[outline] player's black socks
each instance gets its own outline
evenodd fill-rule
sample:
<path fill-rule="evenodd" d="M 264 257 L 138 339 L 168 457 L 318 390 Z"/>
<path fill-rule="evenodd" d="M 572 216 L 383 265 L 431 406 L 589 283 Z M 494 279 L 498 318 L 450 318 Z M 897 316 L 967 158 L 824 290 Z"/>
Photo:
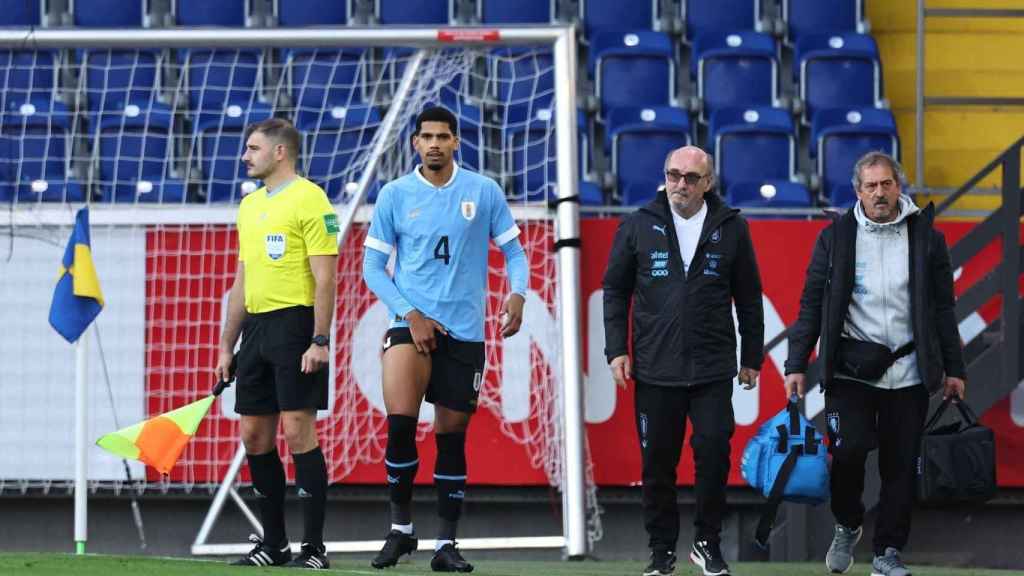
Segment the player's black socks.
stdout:
<path fill-rule="evenodd" d="M 304 534 L 303 543 L 322 545 L 325 511 L 327 483 L 327 472 L 325 460 L 322 452 L 319 446 L 312 450 L 299 454 L 293 453 L 299 497 L 302 504 L 304 519 Z"/>
<path fill-rule="evenodd" d="M 261 520 L 264 532 L 264 541 L 270 546 L 278 546 L 286 542 L 284 515 L 284 501 L 286 481 L 284 468 L 276 448 L 267 453 L 258 455 L 247 454 L 247 458 L 254 488 L 259 498 Z"/>
<path fill-rule="evenodd" d="M 454 540 L 464 497 L 466 481 L 465 432 L 436 434 L 437 454 L 434 477 L 437 494 L 440 521 L 438 540 Z"/>
<path fill-rule="evenodd" d="M 411 502 L 413 482 L 417 472 L 419 462 L 415 440 L 417 419 L 406 415 L 388 415 L 388 438 L 385 456 L 385 464 L 390 498 L 391 520 L 392 524 L 407 525 L 411 523 Z"/>

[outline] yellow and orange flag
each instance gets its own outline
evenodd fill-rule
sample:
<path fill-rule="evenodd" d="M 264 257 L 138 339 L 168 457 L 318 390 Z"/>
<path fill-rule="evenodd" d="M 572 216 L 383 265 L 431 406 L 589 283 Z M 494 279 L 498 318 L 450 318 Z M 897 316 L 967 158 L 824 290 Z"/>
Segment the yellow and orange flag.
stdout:
<path fill-rule="evenodd" d="M 166 413 L 105 435 L 97 440 L 97 445 L 120 457 L 139 460 L 153 467 L 163 474 L 168 474 L 177 461 L 184 448 L 192 437 L 216 397 L 212 394 L 202 399 Z"/>

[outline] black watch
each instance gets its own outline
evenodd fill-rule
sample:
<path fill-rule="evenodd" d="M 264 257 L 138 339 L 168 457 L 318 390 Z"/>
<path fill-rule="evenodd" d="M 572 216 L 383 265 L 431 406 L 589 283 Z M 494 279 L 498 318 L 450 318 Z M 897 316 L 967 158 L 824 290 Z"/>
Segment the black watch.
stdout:
<path fill-rule="evenodd" d="M 323 347 L 328 346 L 330 342 L 328 336 L 324 335 L 314 335 L 312 339 L 312 344 Z"/>

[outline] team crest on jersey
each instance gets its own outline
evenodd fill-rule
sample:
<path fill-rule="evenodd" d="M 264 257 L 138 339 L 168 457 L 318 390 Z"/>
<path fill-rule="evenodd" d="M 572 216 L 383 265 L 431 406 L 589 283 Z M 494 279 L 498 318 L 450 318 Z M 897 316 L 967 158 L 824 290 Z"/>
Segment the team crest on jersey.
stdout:
<path fill-rule="evenodd" d="M 266 235 L 265 239 L 266 251 L 268 257 L 272 260 L 278 260 L 285 254 L 286 248 L 286 238 L 284 234 L 274 233 Z"/>
<path fill-rule="evenodd" d="M 472 201 L 461 201 L 461 214 L 467 221 L 471 221 L 475 218 L 476 214 L 476 203 Z"/>
<path fill-rule="evenodd" d="M 713 243 L 718 243 L 721 239 L 721 232 L 720 228 L 716 228 L 712 234 L 709 240 Z"/>

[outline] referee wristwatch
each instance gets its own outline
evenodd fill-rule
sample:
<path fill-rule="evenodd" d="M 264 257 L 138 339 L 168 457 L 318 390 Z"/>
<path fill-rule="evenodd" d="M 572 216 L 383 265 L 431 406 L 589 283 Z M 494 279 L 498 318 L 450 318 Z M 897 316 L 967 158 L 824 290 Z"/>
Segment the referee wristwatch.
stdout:
<path fill-rule="evenodd" d="M 328 346 L 330 341 L 327 335 L 318 334 L 320 335 L 314 335 L 312 339 L 312 344 L 319 346 L 324 347 Z"/>

